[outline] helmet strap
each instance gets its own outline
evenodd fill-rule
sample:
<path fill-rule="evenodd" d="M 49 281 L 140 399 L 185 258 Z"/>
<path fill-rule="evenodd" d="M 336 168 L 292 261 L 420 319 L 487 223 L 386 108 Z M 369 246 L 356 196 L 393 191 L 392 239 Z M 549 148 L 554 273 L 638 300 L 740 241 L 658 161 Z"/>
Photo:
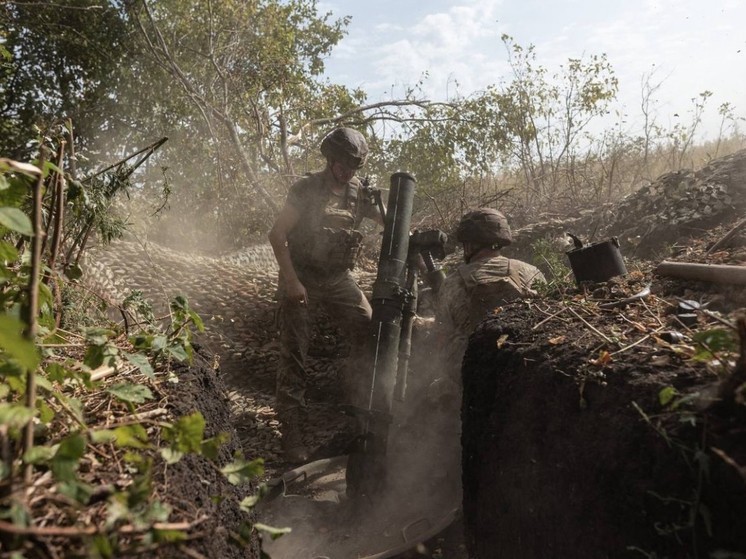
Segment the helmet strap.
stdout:
<path fill-rule="evenodd" d="M 467 264 L 472 262 L 475 258 L 483 254 L 490 257 L 495 256 L 501 247 L 500 243 L 496 243 L 491 245 L 479 244 L 471 242 L 463 242 L 464 252 L 464 259 Z"/>

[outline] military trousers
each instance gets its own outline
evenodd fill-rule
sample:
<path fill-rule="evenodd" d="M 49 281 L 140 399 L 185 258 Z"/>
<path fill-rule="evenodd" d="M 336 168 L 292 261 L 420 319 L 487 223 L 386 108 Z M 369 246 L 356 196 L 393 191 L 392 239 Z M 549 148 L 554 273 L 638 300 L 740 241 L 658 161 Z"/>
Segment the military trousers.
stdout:
<path fill-rule="evenodd" d="M 304 305 L 286 298 L 281 280 L 280 282 L 280 339 L 281 345 L 279 365 L 276 383 L 276 395 L 278 411 L 281 415 L 285 412 L 305 406 L 305 395 L 308 379 L 306 366 L 309 346 L 313 330 L 314 322 L 323 309 L 348 338 L 351 345 L 351 353 L 347 364 L 359 361 L 362 353 L 372 314 L 371 306 L 349 271 L 345 271 L 327 278 L 299 277 L 307 292 L 307 301 Z"/>

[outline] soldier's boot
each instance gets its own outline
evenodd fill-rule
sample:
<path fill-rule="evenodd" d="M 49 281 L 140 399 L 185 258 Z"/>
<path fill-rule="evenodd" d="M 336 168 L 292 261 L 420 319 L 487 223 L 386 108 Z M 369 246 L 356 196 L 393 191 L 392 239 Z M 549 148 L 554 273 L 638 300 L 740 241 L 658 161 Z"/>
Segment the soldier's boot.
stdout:
<path fill-rule="evenodd" d="M 300 417 L 300 410 L 294 409 L 282 414 L 282 424 L 281 433 L 282 437 L 281 444 L 284 460 L 289 463 L 303 463 L 309 460 L 309 450 L 303 443 L 300 427 L 301 422 Z"/>

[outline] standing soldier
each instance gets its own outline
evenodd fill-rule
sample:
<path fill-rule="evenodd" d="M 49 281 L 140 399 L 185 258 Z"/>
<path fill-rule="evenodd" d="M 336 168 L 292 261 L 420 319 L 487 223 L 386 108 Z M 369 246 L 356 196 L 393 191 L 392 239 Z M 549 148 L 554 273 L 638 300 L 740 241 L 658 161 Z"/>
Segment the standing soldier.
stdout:
<path fill-rule="evenodd" d="M 331 317 L 342 325 L 351 342 L 353 352 L 363 344 L 372 312 L 368 301 L 351 275 L 361 245 L 362 235 L 358 229 L 363 217 L 383 221 L 376 207 L 364 193 L 361 183 L 354 175 L 364 164 L 369 150 L 363 134 L 351 128 L 336 128 L 321 141 L 320 151 L 327 158 L 324 170 L 304 177 L 291 186 L 286 202 L 269 233 L 269 239 L 279 266 L 281 353 L 276 385 L 277 411 L 281 423 L 282 445 L 285 461 L 302 462 L 308 459 L 308 452 L 303 444 L 299 428 L 303 421 L 307 378 L 306 359 L 313 323 L 313 316 L 319 307 L 323 307 Z"/>

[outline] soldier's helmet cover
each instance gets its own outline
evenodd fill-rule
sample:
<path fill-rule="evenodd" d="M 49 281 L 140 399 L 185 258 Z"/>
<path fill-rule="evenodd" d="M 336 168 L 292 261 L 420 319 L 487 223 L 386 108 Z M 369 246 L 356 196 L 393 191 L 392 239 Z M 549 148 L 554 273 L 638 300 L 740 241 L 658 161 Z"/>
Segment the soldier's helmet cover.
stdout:
<path fill-rule="evenodd" d="M 501 247 L 511 244 L 512 240 L 511 232 L 506 217 L 499 211 L 489 208 L 479 208 L 465 214 L 457 226 L 456 237 L 459 242 L 469 242 L 486 245 L 497 245 Z"/>
<path fill-rule="evenodd" d="M 320 145 L 320 151 L 326 158 L 335 161 L 339 161 L 351 169 L 360 169 L 365 163 L 368 153 L 368 145 L 363 135 L 359 132 L 351 128 L 344 127 L 340 127 L 327 134 L 323 139 Z"/>

